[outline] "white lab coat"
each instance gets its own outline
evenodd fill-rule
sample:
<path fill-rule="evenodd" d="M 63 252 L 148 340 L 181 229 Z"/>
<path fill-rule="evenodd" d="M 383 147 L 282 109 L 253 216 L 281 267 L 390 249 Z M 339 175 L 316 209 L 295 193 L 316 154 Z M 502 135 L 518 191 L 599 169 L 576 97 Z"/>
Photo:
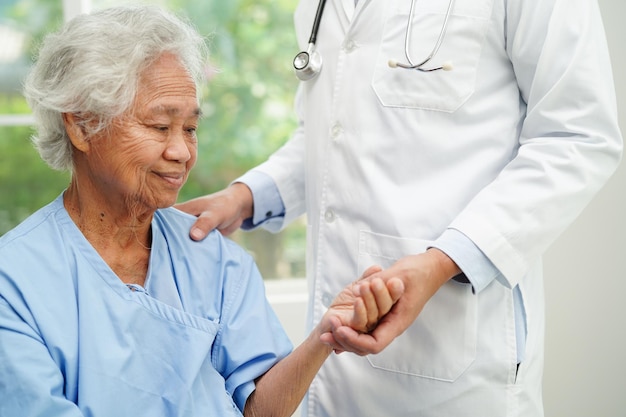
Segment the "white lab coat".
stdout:
<path fill-rule="evenodd" d="M 404 39 L 410 0 L 361 0 L 350 22 L 339 0 L 328 0 L 316 43 L 324 61 L 320 76 L 300 86 L 297 101 L 301 124 L 293 138 L 258 169 L 275 179 L 286 208 L 285 224 L 306 211 L 308 222 L 307 272 L 310 292 L 309 325 L 319 320 L 332 297 L 371 264 L 387 266 L 400 257 L 423 251 L 448 229 L 456 229 L 471 239 L 502 273 L 487 288 L 474 295 L 470 285 L 450 281 L 431 299 L 416 322 L 381 354 L 364 357 L 348 354 L 334 356 L 326 363 L 311 387 L 303 412 L 310 417 L 386 416 L 473 417 L 542 416 L 541 393 L 544 317 L 541 254 L 576 217 L 617 167 L 622 149 L 609 59 L 597 3 L 590 0 L 456 0 L 446 36 L 432 65 L 451 60 L 454 70 L 428 73 L 388 68 L 388 59 L 404 61 Z M 420 62 L 433 49 L 449 0 L 417 0 L 411 45 L 413 59 Z M 518 373 L 512 288 L 520 285 L 527 322 L 525 357 Z M 302 0 L 294 18 L 300 47 L 305 49 L 318 0 Z"/>

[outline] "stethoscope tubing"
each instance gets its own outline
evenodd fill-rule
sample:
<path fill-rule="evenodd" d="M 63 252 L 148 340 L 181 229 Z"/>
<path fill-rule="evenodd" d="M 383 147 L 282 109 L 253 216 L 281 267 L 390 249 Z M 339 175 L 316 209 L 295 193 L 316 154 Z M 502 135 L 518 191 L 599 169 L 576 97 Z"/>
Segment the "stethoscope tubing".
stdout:
<path fill-rule="evenodd" d="M 314 45 L 316 42 L 317 35 L 319 31 L 319 28 L 326 0 L 320 0 L 317 8 L 310 36 L 308 43 Z"/>
<path fill-rule="evenodd" d="M 434 47 L 428 56 L 421 62 L 417 64 L 414 63 L 411 57 L 410 48 L 410 40 L 412 32 L 413 20 L 414 16 L 415 0 L 411 0 L 411 4 L 407 24 L 407 28 L 405 32 L 405 56 L 409 64 L 410 65 L 400 64 L 395 64 L 399 67 L 407 69 L 417 69 L 423 71 L 432 71 L 444 68 L 440 67 L 429 69 L 422 69 L 421 67 L 432 60 L 439 50 L 447 31 L 448 23 L 455 0 L 449 0 L 449 2 L 440 33 Z"/>
<path fill-rule="evenodd" d="M 450 70 L 453 66 L 449 63 L 445 63 L 441 66 L 430 68 L 422 68 L 426 63 L 430 62 L 439 50 L 446 34 L 449 20 L 455 0 L 450 0 L 446 12 L 442 26 L 435 44 L 431 52 L 422 62 L 415 64 L 411 57 L 410 48 L 410 42 L 412 31 L 416 0 L 411 0 L 409 15 L 406 28 L 404 45 L 405 55 L 408 64 L 389 61 L 389 66 L 393 68 L 414 69 L 424 72 L 428 72 L 440 70 Z M 305 81 L 315 77 L 321 70 L 322 62 L 322 58 L 316 50 L 316 41 L 326 0 L 320 0 L 316 12 L 309 39 L 307 50 L 299 52 L 294 59 L 294 67 L 297 76 L 300 80 Z"/>

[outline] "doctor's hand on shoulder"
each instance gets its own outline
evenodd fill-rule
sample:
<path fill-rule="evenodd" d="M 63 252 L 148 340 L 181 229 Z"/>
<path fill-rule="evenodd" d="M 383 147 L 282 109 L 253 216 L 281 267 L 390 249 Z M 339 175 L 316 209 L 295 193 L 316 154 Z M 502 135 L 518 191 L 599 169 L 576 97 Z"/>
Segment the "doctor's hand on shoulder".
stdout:
<path fill-rule="evenodd" d="M 443 252 L 432 247 L 423 253 L 407 256 L 398 260 L 386 270 L 370 268 L 364 272 L 361 280 L 381 280 L 386 283 L 390 280 L 399 279 L 403 284 L 403 294 L 372 331 L 368 332 L 359 332 L 348 326 L 335 327 L 332 332 L 324 335 L 324 342 L 328 343 L 337 351 L 347 351 L 362 355 L 374 354 L 379 353 L 408 328 L 416 319 L 429 299 L 450 279 L 461 272 L 458 266 Z"/>
<path fill-rule="evenodd" d="M 233 183 L 228 187 L 218 192 L 200 197 L 181 203 L 173 207 L 198 217 L 190 231 L 190 237 L 194 240 L 203 240 L 212 229 L 217 229 L 225 236 L 229 235 L 235 231 L 240 227 L 244 220 L 251 217 L 253 213 L 253 197 L 249 188 L 244 183 Z"/>

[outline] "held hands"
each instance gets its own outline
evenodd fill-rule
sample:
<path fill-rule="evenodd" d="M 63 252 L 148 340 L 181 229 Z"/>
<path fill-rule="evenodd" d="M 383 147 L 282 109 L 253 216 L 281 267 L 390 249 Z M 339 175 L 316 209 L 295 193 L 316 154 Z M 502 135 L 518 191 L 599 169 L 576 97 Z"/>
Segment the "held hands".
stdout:
<path fill-rule="evenodd" d="M 242 183 L 235 183 L 225 189 L 215 193 L 201 197 L 196 198 L 183 203 L 174 205 L 178 209 L 198 217 L 191 229 L 190 236 L 193 240 L 202 240 L 214 229 L 218 229 L 222 234 L 227 235 L 231 234 L 239 228 L 244 220 L 252 216 L 253 212 L 253 201 L 252 194 L 248 187 Z"/>
<path fill-rule="evenodd" d="M 368 280 L 362 279 L 346 287 L 334 300 L 320 323 L 322 335 L 320 337 L 321 341 L 332 346 L 337 354 L 344 350 L 336 345 L 333 334 L 338 328 L 346 327 L 357 335 L 366 334 L 374 330 L 381 319 L 390 311 L 394 304 L 402 295 L 404 291 L 404 285 L 400 279 L 394 278 L 384 281 L 379 278 Z M 381 270 L 377 267 L 372 267 L 364 274 L 364 278 L 373 273 Z"/>
<path fill-rule="evenodd" d="M 458 266 L 442 252 L 436 249 L 430 249 L 424 253 L 403 257 L 386 270 L 369 268 L 358 283 L 367 282 L 373 283 L 382 280 L 388 287 L 397 280 L 401 280 L 403 289 L 398 300 L 391 306 L 388 314 L 378 314 L 380 321 L 371 332 L 355 330 L 355 326 L 341 325 L 334 321 L 331 333 L 325 333 L 322 340 L 338 351 L 349 351 L 360 355 L 375 354 L 380 352 L 407 329 L 418 316 L 427 302 L 445 282 L 460 272 Z M 388 307 L 387 303 L 377 308 Z M 370 325 L 371 317 L 368 317 L 368 325 Z"/>

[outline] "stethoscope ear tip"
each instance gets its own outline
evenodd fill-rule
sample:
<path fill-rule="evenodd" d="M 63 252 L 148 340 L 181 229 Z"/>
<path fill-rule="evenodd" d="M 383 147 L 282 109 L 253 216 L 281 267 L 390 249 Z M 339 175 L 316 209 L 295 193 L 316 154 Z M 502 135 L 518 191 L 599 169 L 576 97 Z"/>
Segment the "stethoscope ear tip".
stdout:
<path fill-rule="evenodd" d="M 398 64 L 397 62 L 393 60 L 389 60 L 388 62 L 388 66 L 391 68 L 397 68 Z"/>
<path fill-rule="evenodd" d="M 453 65 L 452 62 L 448 61 L 442 64 L 441 69 L 445 71 L 451 71 L 453 69 Z"/>

